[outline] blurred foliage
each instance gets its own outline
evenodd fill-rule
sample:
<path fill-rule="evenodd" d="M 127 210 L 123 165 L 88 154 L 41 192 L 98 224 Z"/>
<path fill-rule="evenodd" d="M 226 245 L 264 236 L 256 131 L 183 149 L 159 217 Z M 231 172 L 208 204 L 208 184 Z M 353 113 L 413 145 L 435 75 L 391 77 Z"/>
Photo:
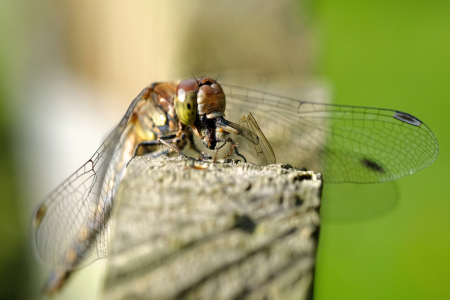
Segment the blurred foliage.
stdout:
<path fill-rule="evenodd" d="M 0 239 L 1 243 L 0 252 L 0 299 L 17 299 L 21 298 L 19 291 L 24 291 L 23 283 L 26 282 L 27 274 L 27 261 L 26 257 L 24 229 L 22 227 L 21 216 L 19 212 L 20 207 L 20 201 L 18 193 L 18 187 L 17 176 L 13 158 L 13 141 L 12 133 L 10 129 L 11 124 L 9 116 L 7 112 L 6 101 L 7 94 L 4 87 L 5 82 L 3 68 L 0 68 L 0 200 Z M 0 67 L 2 61 L 2 57 L 0 57 Z"/>

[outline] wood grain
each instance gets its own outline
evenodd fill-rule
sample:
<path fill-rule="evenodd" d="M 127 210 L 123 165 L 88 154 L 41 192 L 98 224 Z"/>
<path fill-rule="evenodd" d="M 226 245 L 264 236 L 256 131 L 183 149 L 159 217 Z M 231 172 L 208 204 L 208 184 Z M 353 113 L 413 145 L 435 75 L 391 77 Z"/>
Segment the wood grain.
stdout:
<path fill-rule="evenodd" d="M 114 210 L 111 245 L 103 298 L 109 299 L 308 299 L 311 295 L 320 222 L 318 214 L 322 184 L 319 174 L 301 171 L 281 165 L 259 166 L 230 160 L 217 163 L 202 163 L 180 158 L 169 158 L 164 156 L 157 159 L 137 158 L 129 166 L 119 189 Z"/>

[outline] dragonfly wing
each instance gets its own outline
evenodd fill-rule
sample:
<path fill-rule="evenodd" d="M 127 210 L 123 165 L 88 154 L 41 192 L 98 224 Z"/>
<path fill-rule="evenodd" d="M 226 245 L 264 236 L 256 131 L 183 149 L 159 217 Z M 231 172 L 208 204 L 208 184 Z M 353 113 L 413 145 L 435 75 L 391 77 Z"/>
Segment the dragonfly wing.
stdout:
<path fill-rule="evenodd" d="M 133 101 L 119 124 L 111 133 L 87 163 L 80 168 L 61 184 L 49 195 L 43 201 L 35 210 L 32 221 L 32 241 L 36 253 L 43 262 L 55 268 L 70 270 L 87 264 L 99 258 L 107 257 L 107 248 L 109 236 L 110 216 L 112 205 L 116 190 L 124 173 L 126 162 L 122 161 L 123 142 L 121 138 L 134 108 L 148 93 L 148 89 L 144 89 Z"/>
<path fill-rule="evenodd" d="M 227 117 L 231 119 L 252 111 L 271 144 L 279 162 L 286 163 L 299 167 L 305 167 L 322 173 L 326 182 L 342 182 L 369 183 L 393 180 L 425 168 L 435 160 L 438 154 L 438 144 L 433 132 L 422 122 L 410 114 L 387 109 L 348 106 L 302 101 L 245 88 L 221 84 L 227 97 Z"/>

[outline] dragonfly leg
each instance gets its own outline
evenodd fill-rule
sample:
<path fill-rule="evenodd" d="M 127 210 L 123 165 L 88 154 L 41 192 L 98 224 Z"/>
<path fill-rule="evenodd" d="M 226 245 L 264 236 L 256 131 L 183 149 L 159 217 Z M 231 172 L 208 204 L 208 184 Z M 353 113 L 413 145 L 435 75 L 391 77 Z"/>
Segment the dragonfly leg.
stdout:
<path fill-rule="evenodd" d="M 244 162 L 247 162 L 246 158 L 241 154 L 239 153 L 237 147 L 235 149 L 236 155 L 242 157 L 244 160 Z M 236 143 L 235 145 L 237 145 Z"/>
<path fill-rule="evenodd" d="M 217 151 L 224 147 L 228 141 L 225 141 L 222 145 L 217 148 L 216 147 L 216 151 Z"/>
<path fill-rule="evenodd" d="M 171 142 L 170 144 L 170 139 L 163 139 L 166 137 L 161 137 L 157 140 L 162 144 L 175 151 L 176 152 L 178 152 L 180 156 L 186 157 L 186 155 L 182 153 L 180 149 L 179 149 L 174 145 Z"/>
<path fill-rule="evenodd" d="M 244 160 L 244 162 L 247 162 L 246 158 L 238 152 L 238 147 L 237 149 L 238 143 L 234 143 L 234 141 L 230 138 L 229 137 L 228 142 L 230 142 L 232 145 L 231 149 L 230 147 L 230 152 L 226 157 L 226 158 L 232 155 L 233 153 L 233 148 L 234 150 L 236 155 L 242 157 Z"/>
<path fill-rule="evenodd" d="M 227 142 L 226 140 L 223 144 L 215 149 L 215 154 L 213 162 L 216 162 L 219 150 L 224 147 Z"/>
<path fill-rule="evenodd" d="M 215 157 L 214 155 L 213 163 L 215 163 L 217 159 L 219 149 L 218 151 L 218 148 L 215 152 Z"/>
<path fill-rule="evenodd" d="M 144 141 L 138 144 L 135 149 L 133 156 L 133 158 L 137 156 L 138 151 L 141 147 L 150 146 L 155 146 L 163 144 L 160 141 L 161 138 L 166 139 L 171 139 L 175 138 L 175 135 L 168 135 L 166 136 L 160 137 L 156 140 Z"/>
<path fill-rule="evenodd" d="M 127 163 L 126 167 L 128 167 L 128 166 L 135 157 L 140 155 L 137 154 L 139 149 L 142 147 L 149 146 L 154 146 L 162 144 L 158 141 L 160 140 L 153 140 L 151 141 L 144 141 L 138 144 L 135 149 L 134 153 L 132 157 Z"/>
<path fill-rule="evenodd" d="M 141 147 L 152 146 L 163 145 L 185 157 L 186 157 L 181 151 L 181 150 L 171 143 L 171 141 L 176 139 L 176 135 L 174 133 L 173 135 L 161 136 L 160 138 L 159 136 L 157 140 L 144 141 L 138 144 L 135 149 L 133 156 L 129 161 L 127 164 L 127 167 L 131 161 L 138 155 L 139 157 L 138 152 Z M 164 151 L 159 151 L 159 153 L 157 156 L 167 153 L 165 149 Z"/>
<path fill-rule="evenodd" d="M 200 154 L 201 154 L 201 152 L 197 147 L 194 142 L 194 136 L 192 133 L 188 135 L 189 144 L 189 148 L 195 151 Z"/>
<path fill-rule="evenodd" d="M 233 154 L 233 150 L 234 148 L 238 149 L 236 148 L 238 145 L 238 143 L 234 144 L 233 144 L 230 149 L 230 152 L 223 158 L 225 159 L 229 157 Z"/>

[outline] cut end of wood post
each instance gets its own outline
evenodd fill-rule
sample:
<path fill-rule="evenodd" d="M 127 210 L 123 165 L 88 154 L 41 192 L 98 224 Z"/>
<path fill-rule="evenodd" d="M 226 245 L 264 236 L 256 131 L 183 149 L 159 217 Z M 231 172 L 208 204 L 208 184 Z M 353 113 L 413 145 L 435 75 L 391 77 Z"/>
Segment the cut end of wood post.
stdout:
<path fill-rule="evenodd" d="M 307 299 L 311 294 L 320 221 L 318 213 L 322 183 L 320 174 L 302 171 L 281 165 L 259 166 L 230 160 L 217 163 L 196 161 L 177 157 L 169 158 L 164 156 L 156 159 L 148 158 L 137 158 L 129 165 L 116 197 L 112 222 L 110 253 L 103 298 L 108 299 L 237 299 Z"/>

